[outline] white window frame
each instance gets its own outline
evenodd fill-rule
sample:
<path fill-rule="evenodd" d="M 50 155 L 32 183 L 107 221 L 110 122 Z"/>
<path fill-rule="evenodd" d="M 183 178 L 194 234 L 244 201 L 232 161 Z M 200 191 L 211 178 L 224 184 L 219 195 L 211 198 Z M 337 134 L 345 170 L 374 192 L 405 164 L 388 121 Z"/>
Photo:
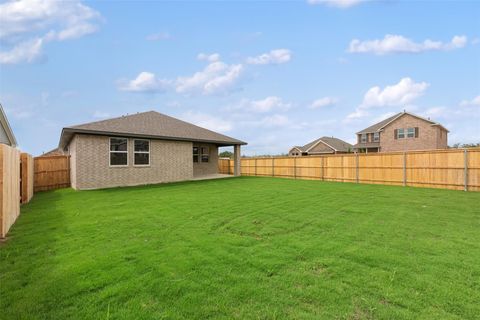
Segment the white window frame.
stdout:
<path fill-rule="evenodd" d="M 415 128 L 407 128 L 407 132 L 406 137 L 409 138 L 415 138 Z M 412 132 L 409 131 L 412 130 Z M 411 137 L 410 135 L 411 133 Z"/>
<path fill-rule="evenodd" d="M 151 146 L 151 141 L 147 139 L 133 139 L 133 165 L 136 167 L 149 167 L 151 164 L 151 158 L 150 154 Z M 148 143 L 148 150 L 150 151 L 135 151 L 135 141 L 147 141 Z M 148 164 L 135 164 L 135 154 L 148 154 Z"/>
<path fill-rule="evenodd" d="M 378 132 L 374 132 L 373 135 L 373 142 L 379 142 L 380 138 L 380 133 Z"/>
<path fill-rule="evenodd" d="M 399 129 L 397 129 L 397 139 L 404 139 L 406 138 L 405 129 L 403 128 Z"/>
<path fill-rule="evenodd" d="M 129 165 L 129 157 L 128 153 L 129 147 L 129 139 L 124 137 L 110 137 L 109 140 L 108 148 L 109 152 L 108 163 L 109 161 L 109 167 L 115 168 L 128 167 Z M 125 165 L 112 165 L 111 162 L 111 153 L 126 153 L 127 155 L 127 164 Z M 127 150 L 125 151 L 112 151 L 111 148 L 111 140 L 113 139 L 126 139 L 127 143 Z"/>

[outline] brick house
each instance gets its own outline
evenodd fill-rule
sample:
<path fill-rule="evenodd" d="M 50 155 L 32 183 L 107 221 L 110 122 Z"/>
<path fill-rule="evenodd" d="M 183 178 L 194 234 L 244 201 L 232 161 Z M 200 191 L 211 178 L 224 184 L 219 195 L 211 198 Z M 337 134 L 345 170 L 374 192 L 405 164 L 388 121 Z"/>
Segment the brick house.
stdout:
<path fill-rule="evenodd" d="M 403 151 L 415 150 L 446 149 L 448 146 L 448 130 L 440 124 L 429 119 L 426 119 L 408 112 L 404 111 L 377 123 L 363 130 L 357 132 L 357 143 L 353 146 L 356 152 L 382 152 Z"/>
<path fill-rule="evenodd" d="M 116 118 L 63 128 L 59 145 L 59 149 L 70 155 L 70 168 L 72 189 L 91 189 L 159 183 L 187 180 L 191 180 L 195 177 L 218 174 L 218 147 L 225 146 L 234 146 L 235 170 L 235 176 L 240 174 L 240 146 L 247 144 L 242 141 L 208 130 L 154 111 L 150 111 Z"/>
<path fill-rule="evenodd" d="M 354 147 L 350 144 L 340 139 L 332 137 L 322 137 L 302 146 L 295 146 L 291 148 L 288 154 L 290 156 L 303 156 L 325 154 L 335 154 L 352 152 Z"/>

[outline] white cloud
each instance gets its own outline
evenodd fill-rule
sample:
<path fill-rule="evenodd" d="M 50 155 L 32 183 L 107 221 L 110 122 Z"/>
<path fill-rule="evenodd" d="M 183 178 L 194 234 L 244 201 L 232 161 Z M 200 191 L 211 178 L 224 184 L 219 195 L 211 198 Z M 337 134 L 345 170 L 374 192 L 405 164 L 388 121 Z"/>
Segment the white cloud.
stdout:
<path fill-rule="evenodd" d="M 278 114 L 274 114 L 274 115 L 264 117 L 258 121 L 251 122 L 254 126 L 265 127 L 283 127 L 289 124 L 290 122 L 287 116 Z"/>
<path fill-rule="evenodd" d="M 367 0 L 307 0 L 308 3 L 313 5 L 318 4 L 322 4 L 333 7 L 344 8 L 348 8 L 359 4 L 366 1 Z"/>
<path fill-rule="evenodd" d="M 338 101 L 338 99 L 334 97 L 323 97 L 312 102 L 310 106 L 311 109 L 323 108 L 324 107 L 335 105 Z"/>
<path fill-rule="evenodd" d="M 369 115 L 368 111 L 370 108 L 381 107 L 404 107 L 416 99 L 424 94 L 429 85 L 427 82 L 416 82 L 408 77 L 404 77 L 397 84 L 385 87 L 383 90 L 378 86 L 370 88 L 365 94 L 362 103 L 357 107 L 355 111 L 347 116 L 347 121 L 364 117 Z"/>
<path fill-rule="evenodd" d="M 397 84 L 385 87 L 383 90 L 378 86 L 373 87 L 368 90 L 364 96 L 361 106 L 364 108 L 389 106 L 402 106 L 411 102 L 424 94 L 424 93 L 429 86 L 429 84 L 425 82 L 419 82 L 417 83 L 409 77 L 404 77 Z"/>
<path fill-rule="evenodd" d="M 446 43 L 439 41 L 433 41 L 428 39 L 420 43 L 417 43 L 410 39 L 400 35 L 392 35 L 388 34 L 382 39 L 362 41 L 355 39 L 351 41 L 348 50 L 351 53 L 372 53 L 378 55 L 382 55 L 394 53 L 419 53 L 427 51 L 442 50 L 444 51 L 462 48 L 467 44 L 467 36 L 454 36 L 451 41 Z"/>
<path fill-rule="evenodd" d="M 480 108 L 480 95 L 478 96 L 477 96 L 471 100 L 465 100 L 461 101 L 460 106 L 479 106 Z"/>
<path fill-rule="evenodd" d="M 212 62 L 219 61 L 220 59 L 220 54 L 216 53 L 210 54 L 200 53 L 197 55 L 197 59 L 203 61 L 207 61 Z"/>
<path fill-rule="evenodd" d="M 291 104 L 287 103 L 284 102 L 280 97 L 274 96 L 269 96 L 264 99 L 251 101 L 250 103 L 249 110 L 256 112 L 262 113 L 269 112 L 273 110 L 279 110 L 284 111 L 288 110 L 291 106 Z"/>
<path fill-rule="evenodd" d="M 170 33 L 166 32 L 158 32 L 160 33 L 151 34 L 146 37 L 146 40 L 151 41 L 156 41 L 169 40 L 173 39 L 172 35 Z"/>
<path fill-rule="evenodd" d="M 266 53 L 265 53 L 255 57 L 251 57 L 247 58 L 247 63 L 250 64 L 260 65 L 273 64 L 281 64 L 286 63 L 290 61 L 292 55 L 290 50 L 286 49 L 276 49 Z"/>
<path fill-rule="evenodd" d="M 22 62 L 26 62 L 30 63 L 36 61 L 41 57 L 44 40 L 41 38 L 35 38 L 22 42 L 11 49 L 7 51 L 0 51 L 0 64 L 14 64 Z"/>
<path fill-rule="evenodd" d="M 214 61 L 209 64 L 201 71 L 197 72 L 190 76 L 184 77 L 178 77 L 176 81 L 176 91 L 179 93 L 184 93 L 199 92 L 207 95 L 212 94 L 225 92 L 231 89 L 238 81 L 243 71 L 243 66 L 240 64 L 235 64 L 229 65 L 221 61 Z"/>
<path fill-rule="evenodd" d="M 138 92 L 162 92 L 166 90 L 170 84 L 169 80 L 159 79 L 153 73 L 147 72 L 141 72 L 136 78 L 126 83 L 121 84 L 119 88 L 123 91 Z"/>
<path fill-rule="evenodd" d="M 189 111 L 180 116 L 180 118 L 185 121 L 190 122 L 201 127 L 209 129 L 213 131 L 220 132 L 227 132 L 233 130 L 233 125 L 231 121 L 227 120 L 221 118 L 198 112 Z"/>
<path fill-rule="evenodd" d="M 77 38 L 96 32 L 98 28 L 96 23 L 101 17 L 98 12 L 78 1 L 32 0 L 24 0 L 22 1 L 10 1 L 0 4 L 0 21 L 2 21 L 2 26 L 0 29 L 0 40 L 7 45 L 8 49 L 0 53 L 0 63 L 9 64 L 25 62 L 33 62 L 41 55 L 44 44 L 53 41 L 62 41 Z"/>

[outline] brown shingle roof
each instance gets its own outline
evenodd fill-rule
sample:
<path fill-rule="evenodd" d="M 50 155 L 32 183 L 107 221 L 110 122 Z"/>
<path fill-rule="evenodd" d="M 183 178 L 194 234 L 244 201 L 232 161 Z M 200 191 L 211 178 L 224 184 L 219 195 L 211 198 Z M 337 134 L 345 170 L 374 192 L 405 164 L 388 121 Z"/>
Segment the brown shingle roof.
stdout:
<path fill-rule="evenodd" d="M 348 152 L 352 147 L 352 145 L 340 139 L 333 137 L 328 137 L 324 136 L 309 143 L 303 146 L 297 146 L 293 147 L 296 148 L 303 152 L 306 152 L 315 145 L 319 142 L 321 141 L 325 143 L 333 148 L 337 151 L 344 152 Z"/>
<path fill-rule="evenodd" d="M 69 142 L 75 133 L 83 133 L 107 135 L 126 136 L 152 138 L 171 140 L 193 141 L 215 143 L 221 145 L 243 145 L 247 143 L 192 124 L 160 113 L 155 111 L 150 111 L 126 116 L 73 126 L 63 128 L 59 146 L 60 148 L 64 148 Z"/>
<path fill-rule="evenodd" d="M 373 133 L 381 130 L 391 122 L 404 115 L 407 114 L 430 123 L 430 124 L 435 126 L 439 126 L 446 130 L 448 133 L 448 130 L 440 124 L 436 122 L 429 119 L 426 119 L 417 115 L 405 111 L 396 114 L 373 125 L 369 127 L 358 132 L 357 133 L 357 134 L 368 133 Z"/>
<path fill-rule="evenodd" d="M 381 129 L 387 124 L 398 117 L 404 113 L 402 112 L 394 115 L 377 123 L 358 132 L 356 133 L 358 134 L 367 133 L 371 133 L 379 131 Z"/>

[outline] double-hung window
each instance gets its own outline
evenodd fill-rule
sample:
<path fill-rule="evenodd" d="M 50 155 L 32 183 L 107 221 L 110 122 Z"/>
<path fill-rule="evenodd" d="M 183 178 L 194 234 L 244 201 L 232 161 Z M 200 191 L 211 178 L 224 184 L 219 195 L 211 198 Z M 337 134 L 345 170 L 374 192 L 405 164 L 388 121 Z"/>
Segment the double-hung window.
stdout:
<path fill-rule="evenodd" d="M 207 147 L 201 147 L 201 162 L 209 162 L 209 148 Z"/>
<path fill-rule="evenodd" d="M 110 138 L 110 166 L 127 166 L 128 164 L 128 139 L 126 138 Z"/>
<path fill-rule="evenodd" d="M 405 137 L 405 129 L 401 128 L 403 129 L 397 129 L 397 138 L 400 139 L 404 139 Z"/>
<path fill-rule="evenodd" d="M 373 141 L 375 142 L 379 142 L 380 137 L 380 133 L 378 132 L 374 132 L 373 137 Z"/>
<path fill-rule="evenodd" d="M 367 141 L 367 134 L 363 133 L 362 135 L 361 133 L 361 143 L 366 143 Z"/>
<path fill-rule="evenodd" d="M 199 161 L 199 147 L 193 147 L 193 161 L 194 163 L 198 163 Z"/>
<path fill-rule="evenodd" d="M 407 131 L 407 137 L 410 138 L 414 138 L 415 136 L 415 128 L 408 128 Z"/>
<path fill-rule="evenodd" d="M 134 165 L 137 166 L 149 166 L 150 164 L 150 140 L 136 139 L 134 141 Z"/>

